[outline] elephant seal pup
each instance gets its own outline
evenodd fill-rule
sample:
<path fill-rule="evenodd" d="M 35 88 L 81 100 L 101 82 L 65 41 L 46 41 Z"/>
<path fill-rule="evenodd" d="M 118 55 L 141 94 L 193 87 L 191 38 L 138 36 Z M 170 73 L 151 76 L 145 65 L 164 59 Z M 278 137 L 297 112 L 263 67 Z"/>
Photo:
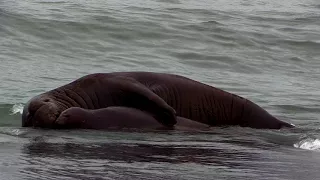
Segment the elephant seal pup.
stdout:
<path fill-rule="evenodd" d="M 169 130 L 173 129 L 178 130 L 209 130 L 209 125 L 204 124 L 181 117 L 176 117 L 177 123 L 172 127 L 167 127 L 158 122 L 151 114 L 142 111 L 138 109 L 133 108 L 112 106 L 111 107 L 94 110 L 90 110 L 77 107 L 72 107 L 62 112 L 56 121 L 57 127 L 66 128 L 95 129 L 99 130 L 104 129 L 129 129 L 162 130 Z"/>
<path fill-rule="evenodd" d="M 22 126 L 26 126 L 45 127 L 49 128 L 54 126 L 56 120 L 63 111 L 71 107 L 80 107 L 86 109 L 98 109 L 113 106 L 121 106 L 139 109 L 150 114 L 159 122 L 165 126 L 172 127 L 176 122 L 176 116 L 179 116 L 213 126 L 238 125 L 244 127 L 259 128 L 278 129 L 284 127 L 294 127 L 291 124 L 281 121 L 268 113 L 268 112 L 249 100 L 222 90 L 182 76 L 170 74 L 146 72 L 115 72 L 113 73 L 99 73 L 87 75 L 65 85 L 39 95 L 28 101 L 23 111 L 22 118 Z"/>

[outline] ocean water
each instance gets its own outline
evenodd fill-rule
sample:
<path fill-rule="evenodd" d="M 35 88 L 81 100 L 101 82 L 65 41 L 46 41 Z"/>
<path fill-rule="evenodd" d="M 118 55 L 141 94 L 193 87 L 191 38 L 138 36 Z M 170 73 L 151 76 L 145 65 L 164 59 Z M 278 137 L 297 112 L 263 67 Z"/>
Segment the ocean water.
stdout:
<path fill-rule="evenodd" d="M 188 0 L 80 0 L 76 1 L 64 0 L 0 0 L 0 179 L 16 180 L 23 179 L 184 179 L 274 179 L 281 180 L 320 179 L 320 80 L 320 0 L 234 0 L 230 1 Z M 62 85 L 89 73 L 123 71 L 137 71 L 135 70 L 173 73 L 185 76 L 245 97 L 255 102 L 277 117 L 297 126 L 293 129 L 271 130 L 260 130 L 236 127 L 213 128 L 212 132 L 185 132 L 181 131 L 151 132 L 132 131 L 120 132 L 88 131 L 62 131 L 25 128 L 21 128 L 21 112 L 24 105 L 31 97 Z"/>

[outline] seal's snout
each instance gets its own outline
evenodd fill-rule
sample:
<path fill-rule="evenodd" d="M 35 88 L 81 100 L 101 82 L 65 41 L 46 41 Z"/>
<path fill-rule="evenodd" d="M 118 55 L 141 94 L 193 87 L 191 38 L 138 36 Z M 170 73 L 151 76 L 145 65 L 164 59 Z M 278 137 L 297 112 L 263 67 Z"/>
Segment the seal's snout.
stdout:
<path fill-rule="evenodd" d="M 24 107 L 22 115 L 22 127 L 28 127 L 32 126 L 32 117 L 29 112 L 28 107 L 29 107 L 29 103 L 27 103 Z"/>
<path fill-rule="evenodd" d="M 46 127 L 52 125 L 59 115 L 59 111 L 58 107 L 51 98 L 38 96 L 33 98 L 25 105 L 22 116 L 22 126 L 25 127 L 35 126 L 38 127 Z"/>
<path fill-rule="evenodd" d="M 39 101 L 38 97 L 34 97 L 28 101 L 24 107 L 22 115 L 22 126 L 24 127 L 28 127 L 33 126 L 33 118 L 35 114 L 40 107 L 44 105 L 41 101 Z"/>

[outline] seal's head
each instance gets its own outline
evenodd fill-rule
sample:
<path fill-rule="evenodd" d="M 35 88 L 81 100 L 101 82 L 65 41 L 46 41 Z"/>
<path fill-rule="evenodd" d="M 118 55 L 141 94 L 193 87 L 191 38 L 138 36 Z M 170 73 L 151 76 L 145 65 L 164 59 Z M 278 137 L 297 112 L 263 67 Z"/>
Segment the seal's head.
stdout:
<path fill-rule="evenodd" d="M 79 107 L 70 107 L 62 112 L 58 118 L 56 119 L 56 123 L 59 128 L 83 128 L 87 127 L 85 125 L 87 119 L 91 119 L 89 118 L 95 115 L 92 112 Z"/>
<path fill-rule="evenodd" d="M 28 127 L 32 126 L 37 127 L 52 127 L 54 124 L 57 118 L 60 114 L 62 110 L 61 109 L 56 101 L 51 97 L 46 94 L 43 94 L 30 99 L 24 107 L 22 115 L 22 126 L 24 127 Z"/>

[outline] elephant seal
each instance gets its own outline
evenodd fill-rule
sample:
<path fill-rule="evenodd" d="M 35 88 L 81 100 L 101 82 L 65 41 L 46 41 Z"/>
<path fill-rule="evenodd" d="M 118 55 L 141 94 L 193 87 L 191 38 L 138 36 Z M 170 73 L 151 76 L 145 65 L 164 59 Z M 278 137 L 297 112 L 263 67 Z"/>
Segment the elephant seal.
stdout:
<path fill-rule="evenodd" d="M 171 129 L 180 130 L 209 130 L 209 125 L 204 124 L 181 117 L 176 117 L 177 123 L 172 127 L 167 127 L 158 122 L 151 114 L 142 111 L 138 109 L 133 108 L 112 106 L 110 107 L 93 110 L 90 110 L 77 107 L 72 107 L 63 111 L 57 119 L 56 122 L 57 127 L 68 128 L 93 129 L 101 130 L 102 129 L 135 129 L 158 130 L 173 130 Z"/>
<path fill-rule="evenodd" d="M 139 109 L 150 114 L 159 122 L 165 126 L 172 127 L 176 122 L 176 116 L 182 117 L 213 126 L 238 125 L 244 127 L 259 128 L 278 129 L 284 127 L 295 127 L 291 124 L 281 121 L 256 104 L 249 100 L 208 85 L 179 75 L 148 72 L 115 72 L 111 73 L 97 73 L 84 76 L 70 83 L 44 93 L 37 96 L 28 101 L 23 111 L 22 118 L 22 126 L 29 126 L 50 128 L 54 126 L 61 112 L 71 107 L 80 107 L 86 109 L 95 109 L 106 108 L 112 106 L 118 106 L 129 107 Z"/>

